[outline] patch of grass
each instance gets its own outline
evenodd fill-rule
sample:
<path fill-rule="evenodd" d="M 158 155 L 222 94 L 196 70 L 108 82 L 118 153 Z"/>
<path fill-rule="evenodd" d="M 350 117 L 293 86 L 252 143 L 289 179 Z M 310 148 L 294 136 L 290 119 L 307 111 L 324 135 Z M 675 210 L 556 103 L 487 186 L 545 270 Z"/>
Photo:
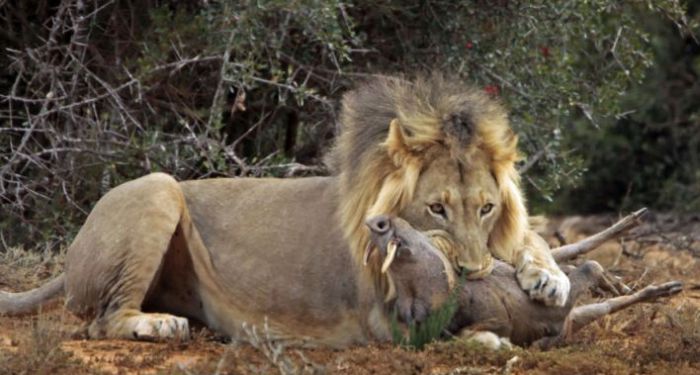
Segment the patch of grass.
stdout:
<path fill-rule="evenodd" d="M 70 335 L 65 329 L 62 321 L 53 321 L 45 315 L 39 315 L 32 321 L 32 325 L 28 335 L 15 338 L 17 343 L 16 350 L 0 350 L 0 375 L 11 374 L 49 374 L 75 372 L 81 373 L 83 368 L 82 363 L 60 347 L 61 342 L 67 339 Z"/>
<path fill-rule="evenodd" d="M 22 247 L 10 247 L 0 252 L 0 264 L 10 265 L 20 267 L 32 267 L 44 263 L 48 263 L 53 264 L 62 263 L 66 248 L 62 248 L 57 252 L 48 250 L 41 252 L 28 250 Z"/>
<path fill-rule="evenodd" d="M 63 267 L 65 256 L 65 247 L 58 252 L 47 251 L 43 252 L 31 251 L 25 249 L 21 247 L 11 247 L 0 252 L 0 289 L 6 290 L 5 285 L 9 287 L 13 290 L 21 290 L 35 287 L 58 275 L 63 271 Z"/>
<path fill-rule="evenodd" d="M 418 324 L 414 323 L 409 324 L 405 334 L 398 322 L 397 313 L 395 308 L 391 321 L 391 332 L 393 342 L 401 346 L 418 350 L 422 350 L 426 345 L 443 337 L 446 329 L 450 323 L 459 306 L 458 295 L 466 280 L 462 276 L 457 285 L 451 292 L 446 302 L 436 310 L 431 312 L 428 316 L 425 321 Z"/>

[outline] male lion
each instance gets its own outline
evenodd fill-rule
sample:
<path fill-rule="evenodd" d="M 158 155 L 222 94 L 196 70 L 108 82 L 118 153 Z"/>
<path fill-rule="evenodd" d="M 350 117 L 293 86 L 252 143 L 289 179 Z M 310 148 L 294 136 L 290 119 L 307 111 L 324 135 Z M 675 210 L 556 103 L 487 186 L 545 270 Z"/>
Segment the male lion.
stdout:
<path fill-rule="evenodd" d="M 493 255 L 516 266 L 518 281 L 531 297 L 550 305 L 564 306 L 569 292 L 569 281 L 553 260 L 544 241 L 530 230 L 514 163 L 518 160 L 517 140 L 500 105 L 478 90 L 438 76 L 408 80 L 388 77 L 378 78 L 344 95 L 340 134 L 327 160 L 335 172 L 333 176 L 292 179 L 256 178 L 215 179 L 179 182 L 160 172 L 116 186 L 97 203 L 67 252 L 65 274 L 37 290 L 18 294 L 0 294 L 0 312 L 16 313 L 28 310 L 64 290 L 68 309 L 89 321 L 89 337 L 152 339 L 188 336 L 188 317 L 232 336 L 239 336 L 242 323 L 266 324 L 275 335 L 335 346 L 389 338 L 388 313 L 396 302 L 419 310 L 433 308 L 445 298 L 396 300 L 396 282 L 382 270 L 377 252 L 366 251 L 371 245 L 365 219 L 382 213 L 401 217 L 429 236 L 451 261 L 476 278 L 491 271 Z"/>

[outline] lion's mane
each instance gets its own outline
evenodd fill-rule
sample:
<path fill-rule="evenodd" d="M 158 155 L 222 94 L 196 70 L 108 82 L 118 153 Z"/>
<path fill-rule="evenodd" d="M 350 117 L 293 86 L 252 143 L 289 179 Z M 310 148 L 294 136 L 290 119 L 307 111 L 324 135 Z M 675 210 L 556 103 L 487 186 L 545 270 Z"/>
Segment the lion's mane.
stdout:
<path fill-rule="evenodd" d="M 490 159 L 490 169 L 495 177 L 503 198 L 503 210 L 489 239 L 491 253 L 506 259 L 522 242 L 527 226 L 527 214 L 515 164 L 519 159 L 516 136 L 510 127 L 504 110 L 500 104 L 481 90 L 461 84 L 460 80 L 436 75 L 430 75 L 412 79 L 378 76 L 347 93 L 343 98 L 339 133 L 334 146 L 327 156 L 326 162 L 340 180 L 340 205 L 339 216 L 356 262 L 361 262 L 370 237 L 363 223 L 367 217 L 376 214 L 396 214 L 411 200 L 422 169 L 438 152 L 448 152 L 458 162 L 468 165 L 474 150 L 481 149 Z M 399 130 L 391 122 L 399 122 L 400 134 L 390 134 Z M 398 138 L 404 146 L 391 144 Z"/>

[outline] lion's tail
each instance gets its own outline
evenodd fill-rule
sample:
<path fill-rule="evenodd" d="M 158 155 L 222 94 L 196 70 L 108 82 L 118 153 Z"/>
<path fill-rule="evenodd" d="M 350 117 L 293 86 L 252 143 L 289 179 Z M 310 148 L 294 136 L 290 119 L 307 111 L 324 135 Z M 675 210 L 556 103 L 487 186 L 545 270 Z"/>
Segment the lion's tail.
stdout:
<path fill-rule="evenodd" d="M 14 293 L 0 291 L 0 315 L 20 315 L 34 313 L 38 311 L 43 306 L 61 294 L 64 290 L 65 273 L 57 277 L 45 284 L 35 289 L 24 292 Z"/>

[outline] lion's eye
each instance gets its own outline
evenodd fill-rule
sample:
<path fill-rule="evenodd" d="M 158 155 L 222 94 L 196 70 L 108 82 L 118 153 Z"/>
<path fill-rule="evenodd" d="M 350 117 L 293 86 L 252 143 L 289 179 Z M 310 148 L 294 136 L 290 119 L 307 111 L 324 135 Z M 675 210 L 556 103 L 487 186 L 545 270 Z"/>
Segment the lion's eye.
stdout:
<path fill-rule="evenodd" d="M 480 211 L 480 215 L 483 216 L 484 216 L 490 213 L 494 207 L 495 206 L 491 203 L 488 203 L 481 207 Z"/>
<path fill-rule="evenodd" d="M 444 217 L 446 217 L 446 211 L 444 205 L 440 203 L 433 203 L 429 205 L 429 209 L 432 214 L 437 215 Z"/>

